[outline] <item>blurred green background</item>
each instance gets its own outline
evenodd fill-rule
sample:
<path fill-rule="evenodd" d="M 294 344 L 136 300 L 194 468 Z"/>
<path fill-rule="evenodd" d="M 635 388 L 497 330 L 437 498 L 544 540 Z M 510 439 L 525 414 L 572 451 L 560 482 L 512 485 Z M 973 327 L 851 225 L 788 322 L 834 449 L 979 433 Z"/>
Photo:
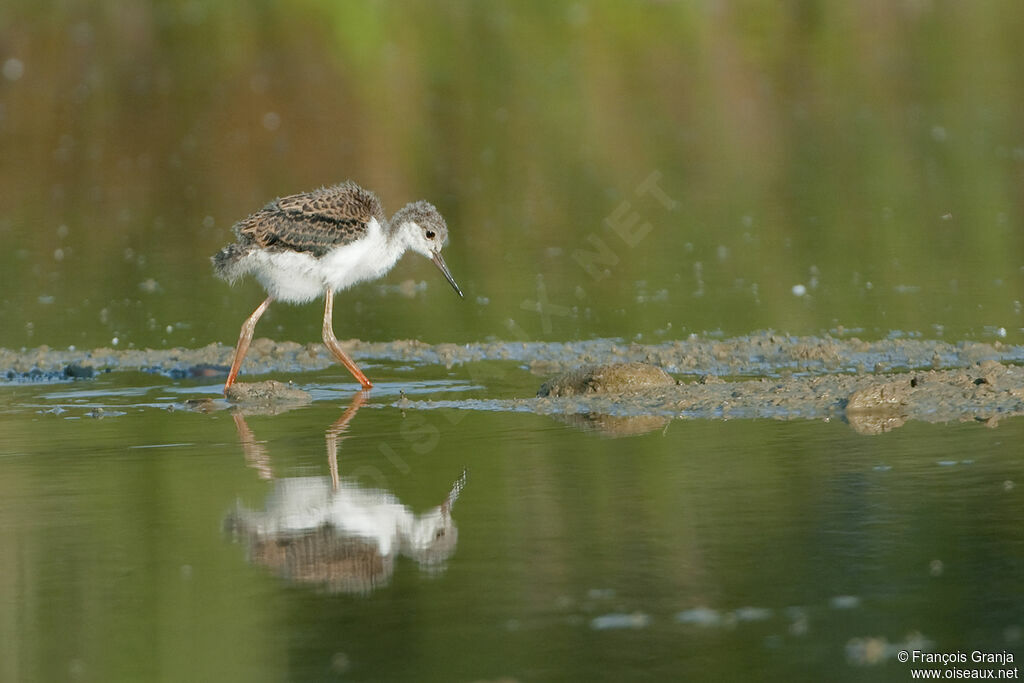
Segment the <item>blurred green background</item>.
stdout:
<path fill-rule="evenodd" d="M 468 296 L 460 302 L 429 263 L 410 255 L 383 282 L 363 285 L 338 299 L 337 335 L 372 340 L 414 337 L 430 342 L 608 336 L 645 341 L 770 328 L 801 335 L 846 330 L 871 339 L 897 331 L 943 338 L 1024 338 L 1024 193 L 1024 5 L 1015 1 L 976 3 L 893 0 L 862 2 L 589 2 L 567 3 L 439 2 L 37 2 L 7 0 L 0 16 L 0 346 L 181 345 L 233 342 L 241 322 L 263 296 L 255 282 L 233 289 L 213 277 L 207 257 L 230 240 L 231 225 L 272 198 L 351 178 L 379 193 L 389 213 L 420 197 L 436 203 L 452 227 L 446 260 Z M 272 307 L 256 334 L 307 342 L 319 338 L 319 305 Z"/>

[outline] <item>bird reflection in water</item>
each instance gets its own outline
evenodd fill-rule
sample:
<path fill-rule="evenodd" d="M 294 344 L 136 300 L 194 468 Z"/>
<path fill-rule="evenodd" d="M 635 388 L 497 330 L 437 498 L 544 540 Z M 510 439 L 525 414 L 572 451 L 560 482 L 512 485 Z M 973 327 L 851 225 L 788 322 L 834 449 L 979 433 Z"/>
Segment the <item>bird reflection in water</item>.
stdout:
<path fill-rule="evenodd" d="M 256 441 L 240 410 L 233 414 L 248 464 L 263 478 L 274 480 L 274 488 L 261 511 L 248 509 L 239 503 L 225 521 L 225 528 L 247 545 L 250 562 L 264 566 L 290 582 L 318 587 L 330 592 L 366 594 L 388 583 L 394 571 L 395 557 L 400 554 L 415 560 L 424 571 L 440 572 L 457 545 L 457 530 L 450 512 L 467 479 L 464 470 L 441 504 L 417 516 L 389 491 L 363 487 L 355 481 L 339 477 L 337 460 L 338 444 L 367 395 L 359 392 L 346 412 L 326 431 L 326 447 L 331 477 L 274 478 L 265 446 Z"/>

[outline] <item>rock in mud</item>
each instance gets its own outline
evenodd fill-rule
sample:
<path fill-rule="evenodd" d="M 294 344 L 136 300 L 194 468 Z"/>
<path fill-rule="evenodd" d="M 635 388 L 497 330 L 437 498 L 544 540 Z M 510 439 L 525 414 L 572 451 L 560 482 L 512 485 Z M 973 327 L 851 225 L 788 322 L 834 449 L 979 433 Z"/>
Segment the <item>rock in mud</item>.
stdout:
<path fill-rule="evenodd" d="M 673 386 L 677 383 L 669 374 L 659 367 L 643 362 L 630 362 L 628 363 L 612 363 L 596 365 L 586 365 L 566 373 L 544 383 L 538 392 L 537 397 L 560 397 L 587 394 L 619 394 L 659 387 Z"/>
<path fill-rule="evenodd" d="M 87 366 L 76 363 L 70 363 L 64 367 L 64 377 L 72 379 L 85 379 L 92 378 L 96 372 L 92 366 Z"/>
<path fill-rule="evenodd" d="M 846 413 L 883 412 L 896 412 L 906 405 L 909 395 L 916 386 L 916 382 L 908 378 L 905 380 L 882 382 L 865 387 L 853 392 L 848 399 L 846 407 Z"/>
<path fill-rule="evenodd" d="M 229 402 L 241 405 L 275 405 L 300 405 L 312 402 L 312 396 L 307 392 L 296 387 L 273 380 L 268 380 L 263 382 L 251 383 L 234 383 L 227 390 L 225 396 Z"/>

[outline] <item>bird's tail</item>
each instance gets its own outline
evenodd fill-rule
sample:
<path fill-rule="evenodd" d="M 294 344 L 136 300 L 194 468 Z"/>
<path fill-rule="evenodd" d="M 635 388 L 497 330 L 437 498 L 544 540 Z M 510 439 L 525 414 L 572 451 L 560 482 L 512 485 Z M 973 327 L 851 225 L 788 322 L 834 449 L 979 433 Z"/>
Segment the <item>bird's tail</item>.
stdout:
<path fill-rule="evenodd" d="M 242 263 L 243 259 L 249 254 L 250 248 L 236 243 L 232 243 L 217 252 L 211 259 L 215 275 L 232 283 L 247 272 Z"/>

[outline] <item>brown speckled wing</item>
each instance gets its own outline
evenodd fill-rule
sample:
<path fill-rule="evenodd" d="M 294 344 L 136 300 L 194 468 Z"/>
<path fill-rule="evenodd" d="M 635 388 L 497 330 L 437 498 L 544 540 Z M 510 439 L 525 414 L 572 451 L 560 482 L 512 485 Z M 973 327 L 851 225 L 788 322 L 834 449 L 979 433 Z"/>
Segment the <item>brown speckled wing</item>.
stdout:
<path fill-rule="evenodd" d="M 383 227 L 384 215 L 378 197 L 350 181 L 338 185 L 276 199 L 262 209 L 236 224 L 235 231 L 240 241 L 271 250 L 289 250 L 308 253 L 319 258 L 334 248 L 357 240 L 366 234 L 368 224 L 374 217 Z"/>

